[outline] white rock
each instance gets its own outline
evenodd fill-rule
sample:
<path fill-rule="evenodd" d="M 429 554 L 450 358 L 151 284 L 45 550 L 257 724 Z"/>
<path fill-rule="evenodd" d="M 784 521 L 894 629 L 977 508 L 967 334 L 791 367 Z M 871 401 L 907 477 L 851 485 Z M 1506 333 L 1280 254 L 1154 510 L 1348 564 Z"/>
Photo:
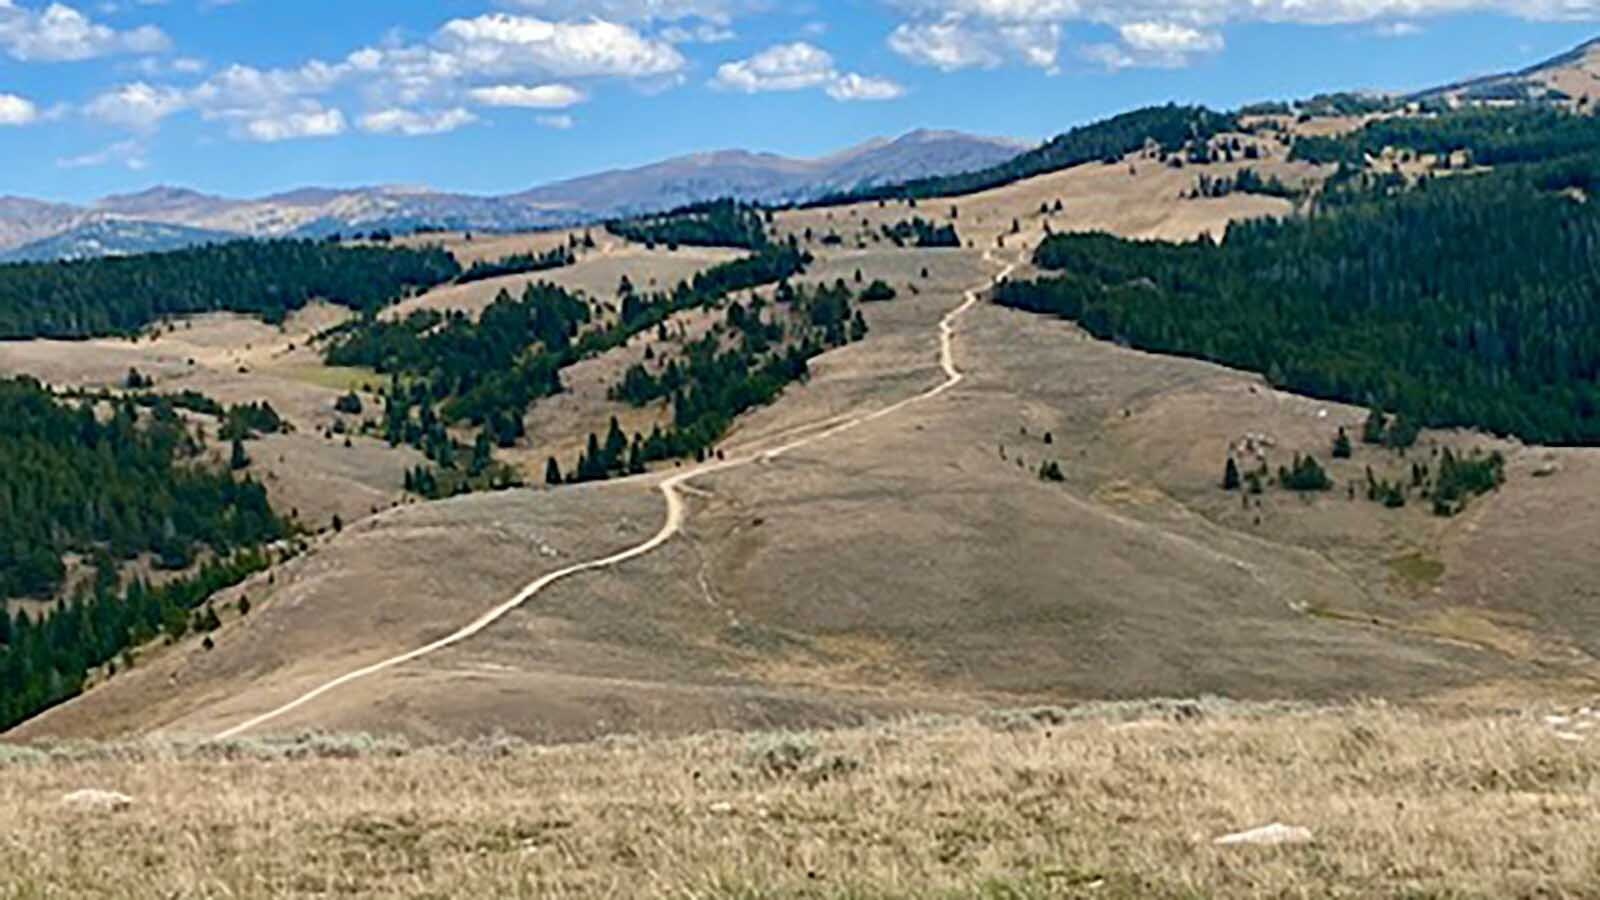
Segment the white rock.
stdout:
<path fill-rule="evenodd" d="M 1570 717 L 1557 715 L 1546 715 L 1545 720 L 1546 724 L 1552 727 L 1559 727 L 1568 725 L 1571 721 Z"/>
<path fill-rule="evenodd" d="M 63 805 L 84 811 L 119 812 L 130 808 L 134 802 L 133 798 L 118 792 L 95 789 L 84 789 L 67 794 L 61 799 Z"/>
<path fill-rule="evenodd" d="M 1310 843 L 1313 839 L 1312 832 L 1307 828 L 1287 825 L 1280 823 L 1275 823 L 1247 831 L 1226 835 L 1215 839 L 1213 843 L 1220 846 L 1231 845 L 1274 845 Z"/>
<path fill-rule="evenodd" d="M 1560 731 L 1553 733 L 1557 739 L 1570 742 L 1580 742 L 1585 740 L 1585 736 L 1578 734 L 1569 732 Z"/>

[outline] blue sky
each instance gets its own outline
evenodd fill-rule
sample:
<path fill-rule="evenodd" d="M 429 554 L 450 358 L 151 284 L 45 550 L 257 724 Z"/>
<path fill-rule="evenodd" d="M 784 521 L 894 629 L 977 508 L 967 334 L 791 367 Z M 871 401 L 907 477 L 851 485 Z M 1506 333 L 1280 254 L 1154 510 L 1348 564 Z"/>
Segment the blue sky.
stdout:
<path fill-rule="evenodd" d="M 1078 123 L 1153 102 L 1196 101 L 1222 106 L 1350 88 L 1406 89 L 1527 65 L 1600 34 L 1600 0 L 819 0 L 386 0 L 0 0 L 0 193 L 75 201 L 166 182 L 229 195 L 254 195 L 304 185 L 422 184 L 472 193 L 510 192 L 556 179 L 698 151 L 736 147 L 810 156 L 925 126 L 1040 140 Z"/>

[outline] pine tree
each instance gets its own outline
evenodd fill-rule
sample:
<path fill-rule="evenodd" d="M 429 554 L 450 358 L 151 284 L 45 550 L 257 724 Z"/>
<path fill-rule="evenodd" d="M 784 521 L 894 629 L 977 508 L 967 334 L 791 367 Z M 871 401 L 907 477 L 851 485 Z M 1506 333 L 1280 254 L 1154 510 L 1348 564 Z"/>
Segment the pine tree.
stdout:
<path fill-rule="evenodd" d="M 1230 456 L 1227 460 L 1222 485 L 1223 491 L 1234 491 L 1239 489 L 1242 481 L 1240 471 L 1234 458 Z"/>
<path fill-rule="evenodd" d="M 545 483 L 550 486 L 557 486 L 563 484 L 563 478 L 558 461 L 554 457 L 550 457 L 547 462 L 545 477 Z"/>
<path fill-rule="evenodd" d="M 1353 453 L 1353 448 L 1345 427 L 1340 427 L 1334 441 L 1332 452 L 1333 457 L 1337 459 L 1348 459 L 1352 457 Z"/>
<path fill-rule="evenodd" d="M 243 445 L 242 441 L 236 437 L 232 442 L 230 460 L 230 468 L 236 471 L 247 468 L 251 464 L 251 460 Z"/>

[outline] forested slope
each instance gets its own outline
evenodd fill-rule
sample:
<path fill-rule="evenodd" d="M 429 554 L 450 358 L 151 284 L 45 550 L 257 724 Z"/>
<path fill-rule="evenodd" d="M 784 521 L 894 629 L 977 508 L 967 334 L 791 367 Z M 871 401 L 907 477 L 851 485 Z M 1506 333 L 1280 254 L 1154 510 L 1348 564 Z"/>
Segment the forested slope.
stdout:
<path fill-rule="evenodd" d="M 109 415 L 97 415 L 94 402 L 65 403 L 26 379 L 0 381 L 0 552 L 0 598 L 51 597 L 62 589 L 67 573 L 62 561 L 69 553 L 81 556 L 96 573 L 90 584 L 80 585 L 71 601 L 36 619 L 0 608 L 0 730 L 78 692 L 88 669 L 161 631 L 180 634 L 190 626 L 190 612 L 212 592 L 261 566 L 260 547 L 287 534 L 260 484 L 202 463 L 199 446 L 168 403 L 142 416 L 132 400 L 117 402 Z M 139 582 L 124 590 L 120 575 L 122 563 L 148 553 L 157 567 L 176 570 L 191 568 L 203 548 L 213 560 L 200 571 L 154 591 Z"/>
<path fill-rule="evenodd" d="M 67 262 L 0 265 L 0 339 L 39 338 L 77 338 L 133 332 L 165 316 L 221 311 L 247 313 L 275 322 L 316 298 L 358 309 L 388 304 L 409 290 L 431 287 L 461 275 L 460 266 L 445 250 L 343 245 L 305 241 L 241 241 L 157 254 Z"/>
<path fill-rule="evenodd" d="M 1600 177 L 1600 123 L 1552 112 L 1473 112 L 1402 124 L 1384 122 L 1338 142 L 1357 151 L 1379 146 L 1426 148 L 1430 152 L 1465 150 L 1502 165 L 1489 173 L 1408 179 L 1345 168 L 1310 217 L 1238 224 L 1220 245 L 1204 240 L 1182 245 L 1131 242 L 1103 235 L 1055 236 L 1039 247 L 1036 263 L 1060 275 L 1004 285 L 997 297 L 1003 305 L 1070 317 L 1098 336 L 1155 351 L 1195 356 L 1267 374 L 1273 384 L 1311 395 L 1388 408 L 1425 425 L 1476 427 L 1548 444 L 1600 443 L 1600 213 L 1588 199 Z"/>

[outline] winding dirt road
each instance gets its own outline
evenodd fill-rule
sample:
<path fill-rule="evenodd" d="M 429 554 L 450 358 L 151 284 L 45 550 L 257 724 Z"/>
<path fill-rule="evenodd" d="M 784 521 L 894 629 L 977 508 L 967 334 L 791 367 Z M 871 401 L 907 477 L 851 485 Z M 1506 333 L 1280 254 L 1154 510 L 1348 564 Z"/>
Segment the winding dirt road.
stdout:
<path fill-rule="evenodd" d="M 350 672 L 329 681 L 283 705 L 216 734 L 212 740 L 226 740 L 240 736 L 300 708 L 341 687 L 432 654 L 472 638 L 510 614 L 552 584 L 581 573 L 612 567 L 656 551 L 680 532 L 686 517 L 686 505 L 681 488 L 695 478 L 750 464 L 770 462 L 789 453 L 885 417 L 914 404 L 932 400 L 959 385 L 966 376 L 956 365 L 953 342 L 956 321 L 979 301 L 980 292 L 1009 276 L 1017 264 L 1011 263 L 983 284 L 965 292 L 965 301 L 940 320 L 940 362 L 947 379 L 931 389 L 875 411 L 846 418 L 827 428 L 769 449 L 754 451 L 705 464 L 667 478 L 658 484 L 667 504 L 667 518 L 659 531 L 646 542 L 612 555 L 570 566 L 539 577 L 508 600 L 452 634 L 408 652 Z M 996 262 L 988 253 L 983 254 L 985 263 Z"/>

